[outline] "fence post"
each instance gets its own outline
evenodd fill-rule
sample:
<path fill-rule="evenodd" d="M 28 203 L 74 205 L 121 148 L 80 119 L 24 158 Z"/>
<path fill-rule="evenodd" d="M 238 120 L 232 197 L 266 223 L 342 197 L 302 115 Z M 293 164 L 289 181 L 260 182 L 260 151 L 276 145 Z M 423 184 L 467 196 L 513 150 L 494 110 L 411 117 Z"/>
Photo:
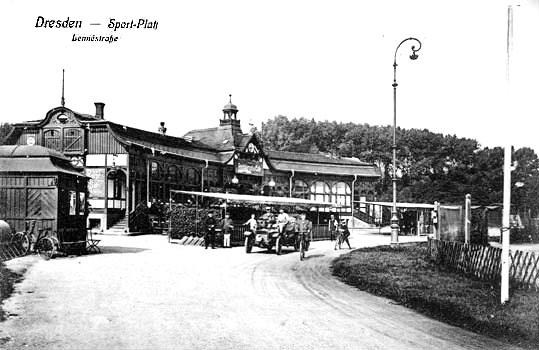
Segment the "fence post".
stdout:
<path fill-rule="evenodd" d="M 434 208 L 431 214 L 432 221 L 433 231 L 435 239 L 439 240 L 440 238 L 440 234 L 438 229 L 439 225 L 440 218 L 439 217 L 439 209 L 440 207 L 439 202 L 435 201 L 434 204 Z"/>
<path fill-rule="evenodd" d="M 465 199 L 465 214 L 464 229 L 465 243 L 468 244 L 470 243 L 470 239 L 471 219 L 471 194 L 466 194 Z"/>

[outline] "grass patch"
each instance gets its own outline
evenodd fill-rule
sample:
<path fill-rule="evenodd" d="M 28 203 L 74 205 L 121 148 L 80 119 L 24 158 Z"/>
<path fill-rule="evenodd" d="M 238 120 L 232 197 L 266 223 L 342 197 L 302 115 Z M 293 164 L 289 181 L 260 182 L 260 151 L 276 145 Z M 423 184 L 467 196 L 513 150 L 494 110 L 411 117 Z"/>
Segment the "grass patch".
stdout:
<path fill-rule="evenodd" d="M 376 295 L 386 297 L 438 320 L 498 339 L 522 346 L 536 349 L 539 345 L 539 292 L 511 289 L 510 302 L 505 305 L 500 305 L 500 288 L 491 283 L 464 276 L 437 265 L 427 260 L 427 244 L 421 244 L 392 248 L 388 246 L 360 249 L 336 258 L 333 263 L 333 274 L 339 277 L 345 282 L 358 288 Z"/>
<path fill-rule="evenodd" d="M 17 283 L 22 280 L 22 275 L 16 273 L 8 269 L 3 262 L 0 262 L 0 321 L 4 321 L 6 316 L 2 308 L 2 304 L 5 299 L 9 298 L 13 291 L 13 287 L 15 283 Z"/>

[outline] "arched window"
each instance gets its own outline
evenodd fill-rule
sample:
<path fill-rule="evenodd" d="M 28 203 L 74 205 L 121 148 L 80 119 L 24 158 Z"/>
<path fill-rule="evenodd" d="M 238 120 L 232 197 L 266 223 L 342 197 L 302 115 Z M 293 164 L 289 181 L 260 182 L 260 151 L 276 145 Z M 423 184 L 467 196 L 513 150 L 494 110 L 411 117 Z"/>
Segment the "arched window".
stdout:
<path fill-rule="evenodd" d="M 308 184 L 301 180 L 295 180 L 294 182 L 293 195 L 294 197 L 308 199 L 309 197 L 309 189 Z"/>
<path fill-rule="evenodd" d="M 343 182 L 338 182 L 332 185 L 332 202 L 336 203 L 343 206 L 350 206 L 351 200 L 351 189 L 349 185 L 347 183 Z"/>
<path fill-rule="evenodd" d="M 326 183 L 321 181 L 317 181 L 313 183 L 312 184 L 310 188 L 310 199 L 312 200 L 329 202 L 330 201 L 331 193 L 329 185 Z"/>
<path fill-rule="evenodd" d="M 198 173 L 196 169 L 192 168 L 188 168 L 190 169 L 187 169 L 187 183 L 190 185 L 198 185 L 200 182 L 200 178 Z"/>

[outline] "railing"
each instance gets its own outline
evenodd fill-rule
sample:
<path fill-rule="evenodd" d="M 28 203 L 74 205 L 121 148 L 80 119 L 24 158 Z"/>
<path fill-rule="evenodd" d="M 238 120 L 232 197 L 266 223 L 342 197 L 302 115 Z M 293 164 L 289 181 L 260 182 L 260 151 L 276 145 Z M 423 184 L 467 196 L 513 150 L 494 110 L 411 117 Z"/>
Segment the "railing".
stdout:
<path fill-rule="evenodd" d="M 371 216 L 366 213 L 359 210 L 355 210 L 353 214 L 354 214 L 354 217 L 366 223 L 375 225 L 376 223 L 375 217 Z"/>
<path fill-rule="evenodd" d="M 501 249 L 496 247 L 467 244 L 460 242 L 429 239 L 428 244 L 428 256 L 439 264 L 444 265 L 464 274 L 474 276 L 480 279 L 492 281 L 499 280 L 501 269 Z M 539 253 L 535 252 L 526 252 L 517 250 L 510 252 L 511 263 L 510 268 L 510 278 L 515 285 L 520 288 L 533 288 L 539 291 Z"/>

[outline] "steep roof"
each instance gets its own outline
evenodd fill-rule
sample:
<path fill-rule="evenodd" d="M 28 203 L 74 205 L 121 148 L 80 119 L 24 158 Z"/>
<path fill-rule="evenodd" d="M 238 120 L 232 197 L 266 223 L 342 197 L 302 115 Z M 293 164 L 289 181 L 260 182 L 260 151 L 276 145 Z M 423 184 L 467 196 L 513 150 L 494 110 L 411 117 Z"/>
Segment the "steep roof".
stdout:
<path fill-rule="evenodd" d="M 358 166 L 363 165 L 372 165 L 368 163 L 363 162 L 358 159 L 342 157 L 332 157 L 327 155 L 321 154 L 305 153 L 293 152 L 281 151 L 267 150 L 266 153 L 272 159 L 291 161 L 307 162 L 316 163 L 327 164 L 350 165 Z"/>
<path fill-rule="evenodd" d="M 136 145 L 180 156 L 215 162 L 227 162 L 232 156 L 234 152 L 225 152 L 217 153 L 213 150 L 203 145 L 193 143 L 188 141 L 184 138 L 180 138 L 147 131 L 126 126 L 110 122 L 107 122 L 109 129 L 116 138 L 122 143 Z"/>
<path fill-rule="evenodd" d="M 193 144 L 202 147 L 214 150 L 218 152 L 227 151 L 231 151 L 244 148 L 252 137 L 252 135 L 247 134 L 243 134 L 232 125 L 223 125 L 218 127 L 202 129 L 198 129 L 190 131 L 184 135 L 184 139 L 191 139 Z"/>
<path fill-rule="evenodd" d="M 351 176 L 356 175 L 364 177 L 379 177 L 381 174 L 379 168 L 372 164 L 366 163 L 354 158 L 335 158 L 320 154 L 304 153 L 277 151 L 267 151 L 268 156 L 272 165 L 278 170 L 291 172 L 293 170 L 297 172 L 315 173 L 328 175 L 333 174 L 346 175 Z"/>

